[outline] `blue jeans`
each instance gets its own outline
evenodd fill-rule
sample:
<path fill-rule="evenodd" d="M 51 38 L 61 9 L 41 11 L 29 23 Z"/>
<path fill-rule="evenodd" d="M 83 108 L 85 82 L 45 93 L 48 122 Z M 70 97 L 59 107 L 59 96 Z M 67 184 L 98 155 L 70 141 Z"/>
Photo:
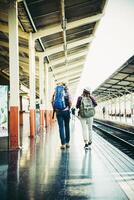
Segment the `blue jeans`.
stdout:
<path fill-rule="evenodd" d="M 69 125 L 70 119 L 70 111 L 68 110 L 64 111 L 57 111 L 56 114 L 57 119 L 59 127 L 59 131 L 60 135 L 61 143 L 63 146 L 65 143 L 69 143 L 70 139 L 70 129 Z"/>

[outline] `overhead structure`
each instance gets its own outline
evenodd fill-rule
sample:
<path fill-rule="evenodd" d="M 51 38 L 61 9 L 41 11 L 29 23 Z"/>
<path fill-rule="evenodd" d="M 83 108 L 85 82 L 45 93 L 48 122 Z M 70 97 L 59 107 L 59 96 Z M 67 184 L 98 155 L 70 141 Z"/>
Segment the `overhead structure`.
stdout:
<path fill-rule="evenodd" d="M 46 0 L 18 0 L 18 9 L 19 31 L 19 51 L 20 83 L 28 88 L 29 88 L 29 52 L 28 47 L 29 33 L 32 32 L 35 41 L 36 57 L 36 90 L 38 94 L 39 88 L 39 72 L 38 65 L 39 59 L 37 58 L 41 55 L 45 56 L 44 57 L 44 62 L 48 63 L 49 71 L 53 71 L 53 76 L 56 83 L 63 81 L 67 81 L 71 89 L 71 93 L 74 94 L 82 73 L 85 61 L 86 56 L 89 50 L 90 44 L 94 38 L 95 31 L 98 23 L 103 16 L 104 8 L 106 4 L 106 0 Z M 8 8 L 11 1 L 5 0 L 0 1 L 0 77 L 4 77 L 9 80 L 9 42 L 8 25 Z"/>
<path fill-rule="evenodd" d="M 122 96 L 128 94 L 134 93 L 134 56 L 133 56 L 130 58 L 118 69 L 106 80 L 95 90 L 94 90 L 93 94 L 99 102 L 108 100 L 114 98 Z"/>

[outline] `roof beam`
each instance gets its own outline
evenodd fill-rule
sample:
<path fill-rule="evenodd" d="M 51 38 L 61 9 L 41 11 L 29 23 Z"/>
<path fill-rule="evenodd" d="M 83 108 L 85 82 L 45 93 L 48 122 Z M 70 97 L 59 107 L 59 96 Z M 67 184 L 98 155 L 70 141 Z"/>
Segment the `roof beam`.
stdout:
<path fill-rule="evenodd" d="M 104 14 L 99 14 L 89 17 L 84 18 L 79 20 L 76 20 L 72 22 L 67 23 L 66 31 L 67 30 L 72 29 L 77 27 L 85 25 L 91 23 L 95 22 L 101 19 L 103 15 Z M 34 33 L 33 34 L 33 38 L 36 39 L 47 36 L 53 34 L 60 32 L 62 32 L 62 28 L 60 24 L 58 24 L 54 25 L 48 26 L 44 28 L 38 30 L 38 32 Z"/>
<path fill-rule="evenodd" d="M 76 81 L 74 80 L 79 80 L 80 79 L 80 75 L 78 76 L 74 76 L 74 77 L 69 79 L 69 82 Z"/>
<path fill-rule="evenodd" d="M 132 76 L 127 76 L 127 78 L 125 76 L 125 79 L 120 79 L 110 78 L 113 80 L 120 82 L 122 81 L 131 82 L 133 83 L 134 81 L 132 80 L 128 80 L 126 79 L 130 77 Z"/>
<path fill-rule="evenodd" d="M 78 54 L 70 55 L 69 54 L 68 59 L 69 61 L 79 57 L 84 56 L 87 54 L 87 51 L 83 51 L 85 52 L 79 52 Z M 60 59 L 55 59 L 51 61 L 51 65 L 53 66 L 61 63 L 64 63 L 65 59 L 63 58 L 58 58 Z M 23 62 L 28 65 L 29 61 L 28 58 L 25 58 L 21 56 L 19 56 L 19 60 L 22 62 Z M 8 52 L 1 52 L 0 55 L 6 56 L 10 56 L 8 54 Z M 38 63 L 36 60 L 37 64 L 38 64 Z"/>
<path fill-rule="evenodd" d="M 68 82 L 70 77 L 70 79 L 73 78 L 74 78 L 81 75 L 81 72 L 76 72 L 78 73 L 67 75 L 69 74 L 65 74 L 64 76 L 57 78 L 58 81 L 65 80 L 65 78 L 69 77 L 68 78 Z"/>
<path fill-rule="evenodd" d="M 64 51 L 63 44 L 59 45 L 56 45 L 52 47 L 46 49 L 45 52 L 40 52 L 38 53 L 37 51 L 37 56 L 40 56 L 41 55 L 45 57 L 46 56 L 47 56 L 57 53 L 61 51 Z M 73 42 L 75 41 L 70 41 L 70 44 L 69 42 L 67 46 L 68 48 L 69 49 L 70 49 L 84 44 L 89 43 L 93 40 L 94 37 L 91 35 L 90 37 L 86 38 L 78 39 L 80 40 Z"/>
<path fill-rule="evenodd" d="M 82 61 L 80 61 L 73 64 L 69 65 L 68 64 L 68 68 L 69 70 L 74 69 L 78 67 L 81 67 L 81 69 L 84 64 L 84 62 Z M 53 68 L 55 75 L 60 73 L 64 73 L 66 70 L 67 69 L 63 66 L 59 67 L 61 68 L 57 68 L 55 69 Z"/>
<path fill-rule="evenodd" d="M 18 33 L 19 37 L 27 40 L 29 38 L 29 34 L 25 32 L 23 32 L 19 27 L 18 29 Z M 9 30 L 8 25 L 6 25 L 0 22 L 0 31 L 4 33 L 9 33 Z"/>
<path fill-rule="evenodd" d="M 55 75 L 56 79 L 58 79 L 62 78 L 66 76 L 70 77 L 76 74 L 80 74 L 82 70 L 79 68 L 80 69 L 73 70 L 69 70 L 65 73 L 59 74 L 58 73 L 56 77 Z"/>
<path fill-rule="evenodd" d="M 65 7 L 64 0 L 61 0 L 61 9 L 62 21 L 62 25 L 61 23 L 63 32 L 63 38 L 64 44 L 63 45 L 65 57 L 65 63 L 67 66 L 67 44 L 66 35 L 66 31 L 67 21 L 65 17 Z"/>
<path fill-rule="evenodd" d="M 69 85 L 72 84 L 77 84 L 79 82 L 79 78 L 77 78 L 71 81 L 69 81 Z"/>
<path fill-rule="evenodd" d="M 24 65 L 29 65 L 29 59 L 25 57 L 21 56 L 19 56 L 19 62 L 26 64 Z M 9 53 L 7 52 L 2 52 L 1 50 L 0 55 L 5 56 L 9 58 Z M 36 67 L 38 65 L 38 61 L 36 59 Z"/>
<path fill-rule="evenodd" d="M 8 15 L 4 10 L 3 12 L 0 8 L 0 19 L 2 19 L 4 21 L 8 21 Z"/>
<path fill-rule="evenodd" d="M 19 50 L 20 52 L 24 52 L 28 54 L 29 54 L 29 52 L 28 48 L 19 46 Z M 0 41 L 0 46 L 2 46 L 8 48 L 9 48 L 9 43 L 8 42 Z"/>
<path fill-rule="evenodd" d="M 63 44 L 59 45 L 57 45 L 46 49 L 45 52 L 39 52 L 41 53 L 36 52 L 36 55 L 39 56 L 41 55 L 45 57 L 46 56 L 48 56 L 59 52 L 64 50 L 63 48 Z M 69 41 L 71 42 L 68 44 L 68 49 L 70 49 L 84 44 L 88 43 L 92 41 L 94 37 L 92 36 L 88 37 L 90 38 L 83 38 L 79 40 L 74 42 L 73 41 Z M 19 46 L 19 48 L 20 52 L 24 52 L 28 54 L 29 54 L 29 52 L 28 48 Z M 4 41 L 0 41 L 0 46 L 1 46 L 9 48 L 9 43 Z"/>
<path fill-rule="evenodd" d="M 88 43 L 93 42 L 91 41 L 95 38 L 94 37 L 93 35 L 88 36 L 90 37 L 83 38 L 79 38 L 79 40 L 77 41 L 73 41 L 75 42 L 71 41 L 68 43 L 68 48 L 70 49 L 75 47 L 78 46 Z"/>
<path fill-rule="evenodd" d="M 68 61 L 72 60 L 79 57 L 84 56 L 86 55 L 88 51 L 83 51 L 85 52 L 81 52 L 77 54 L 72 55 L 68 55 Z M 58 65 L 56 64 L 64 63 L 65 60 L 63 56 L 62 58 L 53 60 L 51 61 L 51 65 Z"/>

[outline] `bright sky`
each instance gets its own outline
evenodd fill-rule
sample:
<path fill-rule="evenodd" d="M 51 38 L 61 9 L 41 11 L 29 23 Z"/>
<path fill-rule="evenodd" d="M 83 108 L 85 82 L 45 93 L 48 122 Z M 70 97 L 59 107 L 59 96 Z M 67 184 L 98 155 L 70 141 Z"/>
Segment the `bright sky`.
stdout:
<path fill-rule="evenodd" d="M 95 34 L 95 37 L 92 43 L 91 43 L 85 66 L 85 70 L 83 72 L 82 78 L 76 96 L 81 94 L 81 90 L 85 86 L 89 86 L 93 90 L 95 89 L 111 75 L 115 71 L 134 54 L 134 0 L 109 0 L 106 6 L 105 11 L 104 17 L 100 21 Z"/>

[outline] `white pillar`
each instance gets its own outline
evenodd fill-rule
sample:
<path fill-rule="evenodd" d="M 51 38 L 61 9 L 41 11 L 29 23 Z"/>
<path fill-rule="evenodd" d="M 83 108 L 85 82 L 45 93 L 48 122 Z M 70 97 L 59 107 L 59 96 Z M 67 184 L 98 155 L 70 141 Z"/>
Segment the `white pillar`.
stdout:
<path fill-rule="evenodd" d="M 127 121 L 126 112 L 126 94 L 124 94 L 124 115 L 125 123 Z"/>
<path fill-rule="evenodd" d="M 32 33 L 30 33 L 29 36 L 29 72 L 30 78 L 29 76 L 30 90 L 30 109 L 35 109 L 35 43 L 32 37 Z"/>
<path fill-rule="evenodd" d="M 50 113 L 48 107 L 48 94 L 49 90 L 48 89 L 48 78 L 49 80 L 48 75 L 48 66 L 46 62 L 45 65 L 45 114 L 46 118 L 45 116 L 45 123 L 47 128 L 50 123 Z"/>
<path fill-rule="evenodd" d="M 110 100 L 111 102 L 111 117 L 113 120 L 113 115 L 112 117 L 113 113 L 113 108 L 112 99 Z"/>
<path fill-rule="evenodd" d="M 108 117 L 108 100 L 106 100 L 106 111 L 105 116 L 106 114 L 106 120 Z"/>
<path fill-rule="evenodd" d="M 39 91 L 40 105 L 44 104 L 43 103 L 44 97 L 44 58 L 45 57 L 41 56 L 39 58 Z"/>
<path fill-rule="evenodd" d="M 48 110 L 48 78 L 49 80 L 48 75 L 48 66 L 46 62 L 45 64 L 45 109 Z"/>
<path fill-rule="evenodd" d="M 36 123 L 35 114 L 35 41 L 33 39 L 32 33 L 30 33 L 29 36 L 29 77 L 30 93 L 30 137 L 34 137 L 35 135 L 36 128 L 35 127 Z"/>
<path fill-rule="evenodd" d="M 108 103 L 108 118 L 110 118 L 111 109 L 111 105 L 110 102 L 111 102 L 109 98 Z"/>
<path fill-rule="evenodd" d="M 117 98 L 116 96 L 114 103 L 115 101 L 115 111 L 114 109 L 115 119 L 118 117 L 116 116 L 117 114 Z"/>
<path fill-rule="evenodd" d="M 134 115 L 134 93 L 131 93 L 130 101 L 131 109 L 131 115 Z"/>
<path fill-rule="evenodd" d="M 49 74 L 48 77 L 49 77 L 48 84 L 49 93 L 48 94 L 48 106 L 49 110 L 52 110 L 52 106 L 51 102 L 53 93 L 54 93 L 54 88 L 55 86 L 53 74 L 51 71 L 47 74 Z"/>
<path fill-rule="evenodd" d="M 132 123 L 134 126 L 134 93 L 131 93 L 131 115 Z"/>
<path fill-rule="evenodd" d="M 15 2 L 11 6 L 9 10 L 9 56 L 10 74 L 10 105 L 13 106 L 18 106 L 19 108 L 19 65 L 18 42 L 18 28 L 17 11 L 17 6 Z"/>
<path fill-rule="evenodd" d="M 8 15 L 9 33 L 9 61 L 10 79 L 10 124 L 9 122 L 10 126 L 9 130 L 10 132 L 10 149 L 15 149 L 19 147 L 19 61 L 18 42 L 18 20 L 17 15 L 18 17 L 17 2 L 15 1 L 10 2 L 10 3 Z"/>
<path fill-rule="evenodd" d="M 119 118 L 121 122 L 121 104 L 120 95 L 119 97 Z"/>
<path fill-rule="evenodd" d="M 40 126 L 43 127 L 44 127 L 44 110 L 45 112 L 44 103 L 44 97 L 45 99 L 44 91 L 45 87 L 44 80 L 44 58 L 45 57 L 41 56 L 39 58 L 39 92 L 40 106 Z"/>

